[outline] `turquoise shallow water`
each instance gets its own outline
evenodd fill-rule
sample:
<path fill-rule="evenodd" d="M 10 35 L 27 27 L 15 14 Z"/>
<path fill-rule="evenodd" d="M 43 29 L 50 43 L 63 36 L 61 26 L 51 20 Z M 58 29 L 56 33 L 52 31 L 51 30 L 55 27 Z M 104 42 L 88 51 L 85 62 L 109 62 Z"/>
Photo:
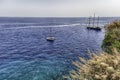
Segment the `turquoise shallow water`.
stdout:
<path fill-rule="evenodd" d="M 101 51 L 101 47 L 102 41 L 104 38 L 105 32 L 103 27 L 101 31 L 86 30 L 86 18 L 1 18 L 0 21 L 0 80 L 61 80 L 61 76 L 67 74 L 69 70 L 73 69 L 72 61 L 78 60 L 78 56 L 87 58 L 87 49 L 89 49 L 94 52 L 99 51 L 97 52 Z M 51 43 L 46 41 L 46 37 L 49 36 L 49 30 L 51 26 L 52 28 L 52 33 L 55 37 L 56 38 L 55 42 Z M 114 20 L 114 18 L 101 18 L 100 23 L 101 27 L 110 21 Z"/>

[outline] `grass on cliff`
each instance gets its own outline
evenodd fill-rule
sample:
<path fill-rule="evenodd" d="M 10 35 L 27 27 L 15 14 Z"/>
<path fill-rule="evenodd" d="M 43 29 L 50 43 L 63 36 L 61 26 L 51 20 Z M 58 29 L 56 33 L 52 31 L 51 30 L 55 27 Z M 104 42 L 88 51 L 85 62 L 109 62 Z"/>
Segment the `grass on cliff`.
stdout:
<path fill-rule="evenodd" d="M 108 31 L 112 31 L 116 29 L 120 29 L 120 21 L 118 19 L 117 21 L 111 22 L 111 23 L 106 25 L 106 30 Z"/>
<path fill-rule="evenodd" d="M 120 21 L 115 21 L 111 23 L 106 26 L 106 32 L 105 39 L 103 41 L 103 45 L 102 46 L 103 50 L 109 53 L 113 52 L 111 51 L 114 47 L 115 48 L 120 52 Z"/>
<path fill-rule="evenodd" d="M 98 55 L 94 54 L 92 55 L 90 60 L 85 60 L 84 58 L 80 58 L 81 63 L 78 61 L 72 63 L 76 66 L 76 70 L 74 70 L 70 71 L 70 72 L 69 76 L 65 76 L 66 80 L 120 80 L 120 53 L 116 51 L 118 50 L 114 49 L 113 52 L 113 54 L 109 54 L 104 52 Z"/>

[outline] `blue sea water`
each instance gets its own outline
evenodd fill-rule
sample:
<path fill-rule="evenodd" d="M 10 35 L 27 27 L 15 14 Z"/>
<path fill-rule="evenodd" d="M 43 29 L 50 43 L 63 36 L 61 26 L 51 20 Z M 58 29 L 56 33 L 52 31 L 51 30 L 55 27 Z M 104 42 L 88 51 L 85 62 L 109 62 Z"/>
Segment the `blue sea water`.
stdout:
<path fill-rule="evenodd" d="M 0 20 L 0 80 L 62 80 L 62 75 L 64 75 L 68 73 L 74 66 L 72 65 L 72 61 L 78 60 L 78 56 L 87 58 L 87 50 L 89 49 L 94 52 L 100 52 L 101 50 L 101 44 L 105 34 L 104 25 L 114 20 L 118 19 L 120 18 L 100 18 L 100 22 L 99 26 L 103 27 L 102 28 L 102 31 L 86 30 L 87 24 L 87 18 L 9 18 L 1 17 Z M 50 27 L 52 27 L 52 34 L 56 39 L 53 43 L 46 41 L 46 37 L 50 35 Z"/>

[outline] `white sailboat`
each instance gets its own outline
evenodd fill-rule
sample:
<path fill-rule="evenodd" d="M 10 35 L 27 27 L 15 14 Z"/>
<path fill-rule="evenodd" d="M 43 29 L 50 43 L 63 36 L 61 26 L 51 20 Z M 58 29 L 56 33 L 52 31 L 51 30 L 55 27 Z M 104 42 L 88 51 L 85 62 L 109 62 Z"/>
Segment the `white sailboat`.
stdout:
<path fill-rule="evenodd" d="M 55 38 L 52 34 L 52 28 L 50 26 L 50 36 L 47 37 L 46 40 L 49 41 L 53 42 L 55 39 Z"/>

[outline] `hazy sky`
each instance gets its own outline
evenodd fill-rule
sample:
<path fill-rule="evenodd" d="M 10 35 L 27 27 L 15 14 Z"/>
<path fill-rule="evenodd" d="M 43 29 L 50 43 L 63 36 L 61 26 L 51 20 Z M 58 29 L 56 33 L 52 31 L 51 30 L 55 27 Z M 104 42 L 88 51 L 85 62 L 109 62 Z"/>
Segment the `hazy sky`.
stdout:
<path fill-rule="evenodd" d="M 93 14 L 94 13 L 95 13 L 100 16 L 120 16 L 120 0 L 0 0 L 0 16 L 5 16 L 16 17 L 14 16 L 23 17 L 80 17 L 89 16 Z"/>

